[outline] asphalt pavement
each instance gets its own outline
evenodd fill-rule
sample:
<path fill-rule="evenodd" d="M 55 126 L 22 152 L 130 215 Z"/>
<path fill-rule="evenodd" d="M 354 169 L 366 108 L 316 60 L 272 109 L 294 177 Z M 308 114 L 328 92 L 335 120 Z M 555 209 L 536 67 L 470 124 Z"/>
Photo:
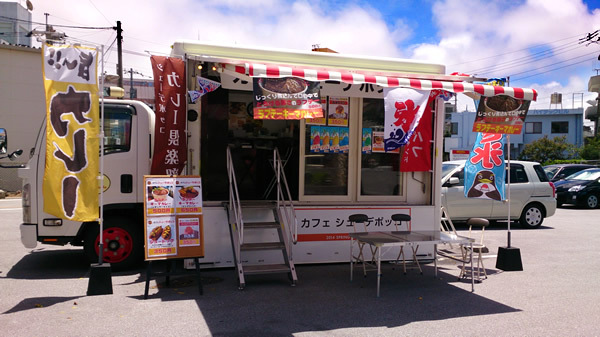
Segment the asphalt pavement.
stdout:
<path fill-rule="evenodd" d="M 144 299 L 145 267 L 129 272 L 112 273 L 113 295 L 86 296 L 90 266 L 86 263 L 81 247 L 39 246 L 32 250 L 24 248 L 20 241 L 18 227 L 21 220 L 20 200 L 2 199 L 0 205 L 0 330 L 3 336 L 322 336 L 599 336 L 600 294 L 598 290 L 600 270 L 600 210 L 560 208 L 553 217 L 547 218 L 540 229 L 525 230 L 513 224 L 512 245 L 520 249 L 524 271 L 505 272 L 495 268 L 497 248 L 507 244 L 506 223 L 495 224 L 487 229 L 485 239 L 490 251 L 484 260 L 488 276 L 471 291 L 471 281 L 458 279 L 458 263 L 448 259 L 439 261 L 438 278 L 434 277 L 433 264 L 425 265 L 423 276 L 412 269 L 405 275 L 392 264 L 384 263 L 380 298 L 376 298 L 376 274 L 370 273 L 365 280 L 357 273 L 352 283 L 349 279 L 349 264 L 297 265 L 298 283 L 294 288 L 283 275 L 249 276 L 245 290 L 238 290 L 234 269 L 201 270 L 204 294 L 200 297 L 194 273 L 173 277 L 168 288 L 163 277 L 150 282 L 149 299 Z M 459 231 L 464 232 L 466 227 L 458 226 Z"/>

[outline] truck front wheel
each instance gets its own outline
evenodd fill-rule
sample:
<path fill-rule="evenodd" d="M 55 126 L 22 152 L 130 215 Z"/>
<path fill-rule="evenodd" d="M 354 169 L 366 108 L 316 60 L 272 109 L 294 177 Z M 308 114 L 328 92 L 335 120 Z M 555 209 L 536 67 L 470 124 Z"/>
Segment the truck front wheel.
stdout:
<path fill-rule="evenodd" d="M 133 228 L 134 221 L 130 218 L 122 216 L 108 216 L 104 219 L 103 242 L 103 261 L 111 264 L 111 268 L 116 271 L 129 269 L 136 265 L 141 260 L 143 249 L 142 235 Z M 92 263 L 98 263 L 99 243 L 100 238 L 98 225 L 92 225 L 86 232 L 84 243 L 84 250 L 88 260 Z"/>

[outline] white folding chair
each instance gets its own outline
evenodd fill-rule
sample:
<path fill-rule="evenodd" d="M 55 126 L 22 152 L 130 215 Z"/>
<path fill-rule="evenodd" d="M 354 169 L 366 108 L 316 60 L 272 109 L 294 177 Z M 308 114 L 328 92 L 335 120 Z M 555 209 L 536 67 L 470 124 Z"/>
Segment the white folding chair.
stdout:
<path fill-rule="evenodd" d="M 371 252 L 371 258 L 368 262 L 364 254 L 364 247 L 366 243 L 360 241 L 360 234 L 368 234 L 367 224 L 369 220 L 368 216 L 364 214 L 353 214 L 349 216 L 348 220 L 352 223 L 353 227 L 354 233 L 358 235 L 359 237 L 353 240 L 351 248 L 351 274 L 353 269 L 353 263 L 362 263 L 364 276 L 366 277 L 367 267 L 369 267 L 369 270 L 376 270 L 376 262 L 375 260 L 378 248 L 369 245 Z M 358 255 L 354 255 L 354 248 L 353 250 L 354 240 L 358 248 Z M 357 225 L 362 225 L 362 231 L 357 231 Z"/>
<path fill-rule="evenodd" d="M 483 254 L 490 252 L 484 241 L 485 227 L 489 226 L 489 221 L 487 219 L 479 218 L 470 218 L 466 221 L 469 228 L 468 237 L 476 240 L 472 245 L 462 245 L 463 257 L 463 262 L 459 279 L 466 277 L 466 262 L 472 246 L 472 253 L 476 256 L 477 260 L 476 272 L 477 276 L 476 280 L 481 282 L 481 273 L 482 271 L 485 279 L 488 277 L 483 262 Z M 478 231 L 473 228 L 476 227 L 480 228 L 479 234 L 475 233 Z"/>
<path fill-rule="evenodd" d="M 405 223 L 406 231 L 410 231 L 409 223 L 411 220 L 411 216 L 407 214 L 394 214 L 390 217 L 394 223 L 396 227 L 396 231 L 400 231 L 403 223 Z M 401 256 L 402 257 L 403 269 L 404 274 L 406 274 L 406 265 L 405 254 L 402 246 L 400 246 L 400 250 L 396 260 L 396 266 L 399 262 Z M 411 246 L 412 251 L 413 255 L 413 261 L 418 268 L 421 274 L 423 273 L 417 258 L 417 253 L 419 246 Z"/>

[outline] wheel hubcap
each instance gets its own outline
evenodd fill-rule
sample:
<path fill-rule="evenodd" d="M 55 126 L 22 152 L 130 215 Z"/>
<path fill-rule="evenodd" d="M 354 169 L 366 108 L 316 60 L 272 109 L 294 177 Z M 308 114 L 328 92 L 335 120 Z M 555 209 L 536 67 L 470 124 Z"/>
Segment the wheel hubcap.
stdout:
<path fill-rule="evenodd" d="M 541 218 L 541 214 L 539 210 L 537 209 L 531 209 L 527 211 L 527 216 L 526 218 L 528 223 L 533 226 L 537 225 L 540 222 Z"/>
<path fill-rule="evenodd" d="M 591 196 L 587 198 L 588 202 L 588 207 L 592 208 L 596 208 L 598 204 L 598 200 L 596 196 Z"/>
<path fill-rule="evenodd" d="M 131 236 L 127 231 L 117 227 L 112 227 L 104 230 L 103 233 L 103 261 L 111 263 L 116 263 L 121 262 L 127 258 L 131 253 L 133 246 L 133 242 Z M 99 236 L 95 240 L 96 253 L 99 254 Z"/>

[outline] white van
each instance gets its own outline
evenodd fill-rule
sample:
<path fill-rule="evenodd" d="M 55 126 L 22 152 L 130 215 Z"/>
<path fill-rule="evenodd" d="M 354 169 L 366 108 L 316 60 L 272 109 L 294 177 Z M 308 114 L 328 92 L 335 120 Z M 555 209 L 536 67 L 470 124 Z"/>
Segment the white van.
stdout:
<path fill-rule="evenodd" d="M 510 220 L 518 220 L 523 228 L 539 228 L 545 218 L 554 215 L 556 208 L 556 196 L 554 184 L 550 182 L 543 169 L 539 163 L 526 161 L 511 161 L 510 180 Z M 442 162 L 442 204 L 452 221 L 464 221 L 472 217 L 479 217 L 491 220 L 506 220 L 508 216 L 508 202 L 476 198 L 466 198 L 464 194 L 464 170 L 465 160 Z"/>

